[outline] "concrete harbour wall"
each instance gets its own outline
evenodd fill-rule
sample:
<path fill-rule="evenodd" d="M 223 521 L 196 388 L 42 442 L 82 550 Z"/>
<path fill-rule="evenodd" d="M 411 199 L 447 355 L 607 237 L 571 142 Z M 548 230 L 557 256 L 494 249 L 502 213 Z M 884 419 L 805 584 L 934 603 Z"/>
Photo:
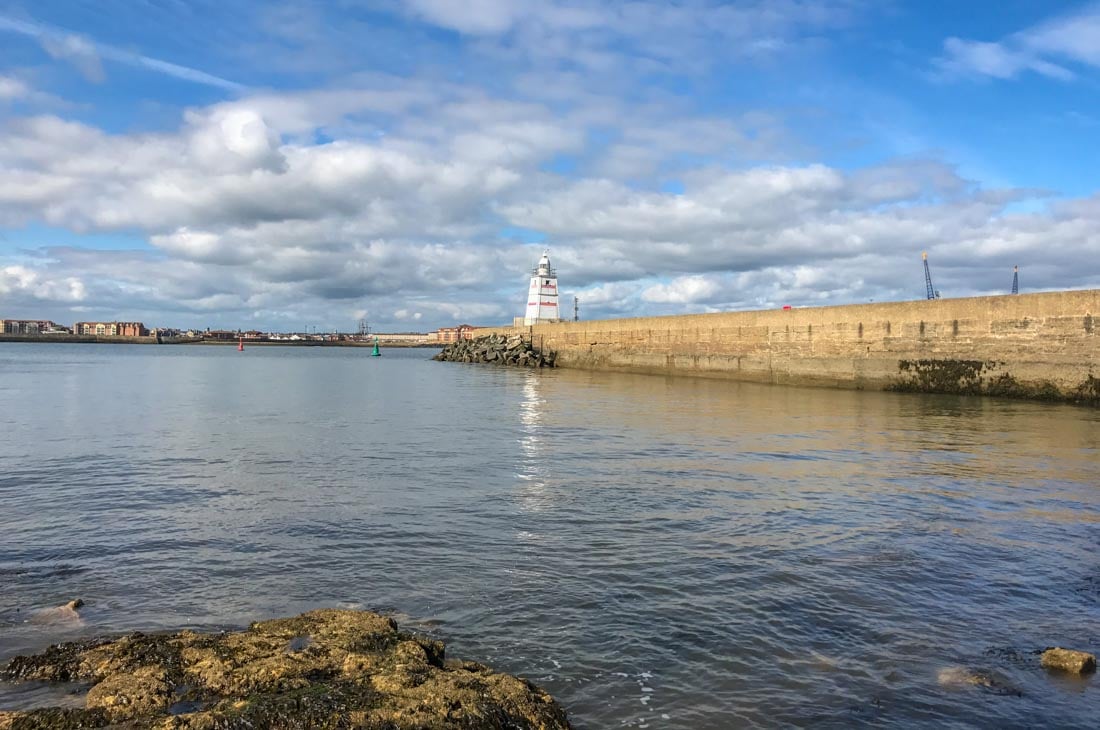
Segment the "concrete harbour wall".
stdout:
<path fill-rule="evenodd" d="M 558 366 L 616 371 L 690 375 L 775 383 L 851 388 L 982 394 L 1100 403 L 1100 289 L 1032 294 L 627 319 L 572 322 L 490 330 L 503 333 L 523 332 L 538 346 L 557 352 Z"/>

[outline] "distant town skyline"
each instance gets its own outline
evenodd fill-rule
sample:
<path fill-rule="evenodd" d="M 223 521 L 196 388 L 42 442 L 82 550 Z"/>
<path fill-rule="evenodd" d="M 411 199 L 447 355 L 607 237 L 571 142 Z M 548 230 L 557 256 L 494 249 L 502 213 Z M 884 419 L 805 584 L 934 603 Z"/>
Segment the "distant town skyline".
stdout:
<path fill-rule="evenodd" d="M 1095 93 L 1100 76 L 1100 2 L 979 1 L 953 5 L 912 0 L 645 0 L 594 2 L 571 0 L 361 0 L 344 3 L 191 0 L 185 3 L 0 1 L 0 317 L 77 321 L 143 321 L 154 327 L 353 332 L 361 318 L 378 331 L 431 331 L 443 326 L 508 324 L 523 314 L 531 271 L 547 248 L 558 273 L 563 314 L 579 296 L 582 319 L 924 298 L 923 250 L 943 297 L 1009 293 L 1017 264 L 1021 291 L 1100 287 L 1100 151 Z"/>

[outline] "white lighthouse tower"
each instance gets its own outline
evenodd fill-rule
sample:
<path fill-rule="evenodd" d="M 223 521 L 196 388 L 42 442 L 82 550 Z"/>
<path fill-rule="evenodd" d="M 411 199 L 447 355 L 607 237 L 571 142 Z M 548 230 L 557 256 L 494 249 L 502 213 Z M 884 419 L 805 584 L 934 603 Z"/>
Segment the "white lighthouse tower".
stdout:
<path fill-rule="evenodd" d="M 545 250 L 531 277 L 524 321 L 525 326 L 542 323 L 560 321 L 556 272 L 551 267 L 548 254 Z"/>

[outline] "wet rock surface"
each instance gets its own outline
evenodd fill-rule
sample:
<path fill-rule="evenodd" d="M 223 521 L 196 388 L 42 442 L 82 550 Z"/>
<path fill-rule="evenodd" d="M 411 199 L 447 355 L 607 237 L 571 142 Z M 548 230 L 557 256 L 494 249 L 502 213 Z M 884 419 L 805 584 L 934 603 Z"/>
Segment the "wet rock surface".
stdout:
<path fill-rule="evenodd" d="M 1022 696 L 1022 690 L 1016 686 L 1001 673 L 986 669 L 957 666 L 941 669 L 937 676 L 938 685 L 948 689 L 957 689 L 971 687 L 996 695 L 1009 696 Z"/>
<path fill-rule="evenodd" d="M 554 367 L 556 358 L 553 352 L 542 352 L 517 335 L 508 336 L 496 334 L 469 340 L 461 340 L 448 345 L 432 359 L 442 361 L 476 363 L 489 363 L 533 368 Z"/>
<path fill-rule="evenodd" d="M 52 625 L 81 625 L 83 622 L 78 610 L 84 606 L 83 600 L 78 598 L 59 606 L 36 611 L 29 619 L 30 623 Z"/>
<path fill-rule="evenodd" d="M 370 612 L 325 609 L 295 617 L 254 623 L 246 631 L 217 633 L 133 634 L 112 640 L 95 640 L 58 644 L 37 655 L 15 657 L 1 673 L 4 681 L 82 682 L 91 685 L 82 708 L 44 708 L 21 712 L 0 712 L 0 730 L 31 728 L 186 728 L 195 730 L 245 728 L 357 728 L 395 730 L 407 728 L 495 728 L 552 730 L 570 727 L 564 712 L 548 694 L 528 682 L 473 662 L 445 660 L 443 643 L 401 632 L 392 619 Z"/>
<path fill-rule="evenodd" d="M 1093 654 L 1081 651 L 1071 650 L 1055 647 L 1042 652 L 1041 665 L 1045 668 L 1059 670 L 1076 674 L 1082 674 L 1096 671 L 1096 659 Z"/>

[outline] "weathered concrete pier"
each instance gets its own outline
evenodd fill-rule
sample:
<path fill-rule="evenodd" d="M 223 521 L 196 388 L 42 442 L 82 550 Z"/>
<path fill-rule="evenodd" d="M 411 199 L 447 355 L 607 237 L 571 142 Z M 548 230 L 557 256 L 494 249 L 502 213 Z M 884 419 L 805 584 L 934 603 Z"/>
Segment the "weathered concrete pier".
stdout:
<path fill-rule="evenodd" d="M 615 371 L 702 376 L 772 383 L 865 389 L 995 395 L 1100 404 L 1100 289 L 1030 294 L 642 318 L 556 323 L 494 329 L 483 332 L 524 336 L 541 350 L 555 352 L 557 366 Z"/>

